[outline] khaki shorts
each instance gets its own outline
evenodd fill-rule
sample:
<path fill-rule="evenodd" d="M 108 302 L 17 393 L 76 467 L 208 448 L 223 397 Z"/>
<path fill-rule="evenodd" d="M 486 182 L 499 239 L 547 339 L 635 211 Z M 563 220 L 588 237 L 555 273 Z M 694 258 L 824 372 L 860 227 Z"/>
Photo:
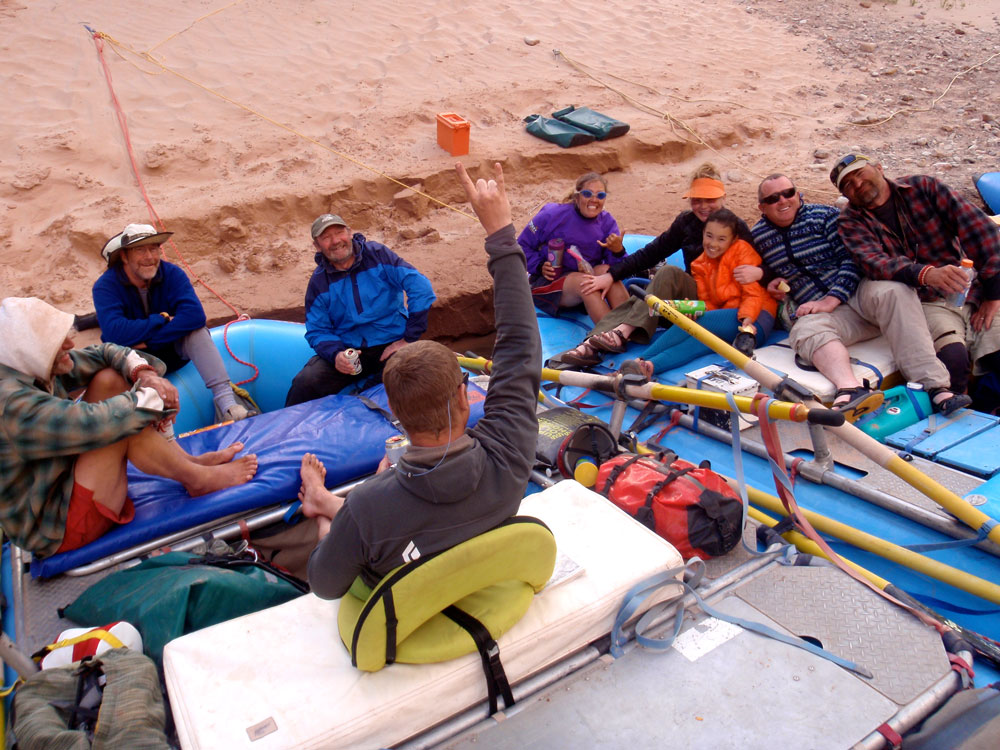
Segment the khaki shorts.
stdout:
<path fill-rule="evenodd" d="M 960 309 L 954 308 L 941 301 L 923 302 L 922 307 L 936 352 L 953 343 L 961 343 L 967 346 L 973 366 L 973 375 L 979 376 L 985 374 L 986 370 L 979 364 L 980 358 L 993 352 L 1000 350 L 1000 313 L 994 317 L 993 323 L 989 329 L 977 332 L 973 330 L 970 324 L 970 318 L 975 309 L 972 305 L 966 305 Z"/>

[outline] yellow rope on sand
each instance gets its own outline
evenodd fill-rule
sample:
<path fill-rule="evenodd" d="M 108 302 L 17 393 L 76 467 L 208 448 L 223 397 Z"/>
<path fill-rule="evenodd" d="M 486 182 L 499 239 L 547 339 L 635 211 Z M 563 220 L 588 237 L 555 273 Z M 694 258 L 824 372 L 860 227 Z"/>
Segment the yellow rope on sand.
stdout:
<path fill-rule="evenodd" d="M 871 123 L 849 121 L 849 124 L 860 127 L 873 127 L 887 123 L 899 114 L 911 112 L 915 113 L 920 112 L 930 112 L 936 105 L 948 92 L 958 78 L 988 63 L 999 55 L 1000 51 L 991 55 L 983 61 L 972 66 L 958 73 L 954 76 L 941 94 L 934 99 L 928 107 L 924 108 L 906 108 L 898 110 L 892 113 L 887 117 L 881 120 Z"/>
<path fill-rule="evenodd" d="M 99 30 L 95 35 L 108 42 L 120 57 L 124 59 L 119 50 L 123 50 L 159 68 L 159 72 L 145 70 L 138 66 L 133 66 L 146 74 L 168 73 L 279 128 L 291 133 L 334 155 L 427 199 L 436 204 L 475 221 L 479 221 L 474 215 L 438 199 L 412 186 L 408 185 L 361 161 L 345 153 L 326 145 L 286 124 L 279 122 L 247 105 L 241 103 L 190 78 L 164 64 L 147 52 L 143 53 Z"/>
<path fill-rule="evenodd" d="M 210 17 L 230 8 L 243 2 L 245 0 L 235 0 L 225 6 L 205 14 L 195 20 L 186 27 L 172 34 L 148 49 L 149 54 L 158 47 L 168 42 L 189 30 L 202 21 Z"/>

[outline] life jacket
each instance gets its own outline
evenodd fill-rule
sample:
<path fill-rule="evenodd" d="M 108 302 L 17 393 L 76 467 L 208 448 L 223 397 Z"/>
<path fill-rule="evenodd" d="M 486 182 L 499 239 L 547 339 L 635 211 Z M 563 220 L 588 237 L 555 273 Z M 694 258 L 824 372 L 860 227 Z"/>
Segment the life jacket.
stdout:
<path fill-rule="evenodd" d="M 595 489 L 646 526 L 673 544 L 685 560 L 697 555 L 703 559 L 723 555 L 739 543 L 741 533 L 742 508 L 740 500 L 724 479 L 709 468 L 706 461 L 700 467 L 672 456 L 666 463 L 653 458 L 624 453 L 600 464 Z"/>

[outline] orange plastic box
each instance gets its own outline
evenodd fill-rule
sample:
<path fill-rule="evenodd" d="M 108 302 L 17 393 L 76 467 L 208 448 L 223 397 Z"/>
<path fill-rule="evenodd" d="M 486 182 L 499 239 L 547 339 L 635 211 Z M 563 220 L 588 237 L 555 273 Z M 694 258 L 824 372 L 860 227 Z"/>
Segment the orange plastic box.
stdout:
<path fill-rule="evenodd" d="M 469 145 L 470 123 L 460 116 L 454 113 L 441 113 L 436 116 L 437 124 L 437 141 L 439 146 L 447 151 L 453 156 L 460 156 L 469 154 Z"/>

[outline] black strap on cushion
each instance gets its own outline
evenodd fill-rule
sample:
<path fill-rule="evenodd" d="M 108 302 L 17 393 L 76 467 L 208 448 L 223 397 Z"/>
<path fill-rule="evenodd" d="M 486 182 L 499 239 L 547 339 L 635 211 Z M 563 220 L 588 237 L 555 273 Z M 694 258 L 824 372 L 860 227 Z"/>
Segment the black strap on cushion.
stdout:
<path fill-rule="evenodd" d="M 502 695 L 506 709 L 515 703 L 508 680 L 501 662 L 498 645 L 483 624 L 474 617 L 455 606 L 451 605 L 441 612 L 461 627 L 473 638 L 481 657 L 487 685 L 490 717 L 498 711 L 498 694 Z"/>
<path fill-rule="evenodd" d="M 386 665 L 394 663 L 396 651 L 397 631 L 398 620 L 396 615 L 391 587 L 384 593 L 383 600 L 385 613 L 386 633 Z"/>

